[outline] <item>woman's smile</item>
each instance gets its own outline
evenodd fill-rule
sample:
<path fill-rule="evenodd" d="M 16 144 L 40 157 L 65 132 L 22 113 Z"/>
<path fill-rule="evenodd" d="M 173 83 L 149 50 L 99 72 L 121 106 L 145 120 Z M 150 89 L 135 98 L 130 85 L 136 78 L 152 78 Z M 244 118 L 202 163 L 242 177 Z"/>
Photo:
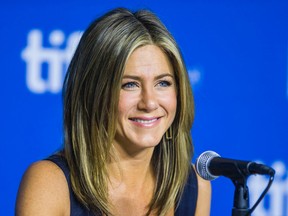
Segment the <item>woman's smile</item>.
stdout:
<path fill-rule="evenodd" d="M 151 128 L 155 126 L 159 123 L 161 119 L 160 119 L 161 117 L 137 117 L 133 118 L 129 118 L 136 126 L 143 127 Z"/>

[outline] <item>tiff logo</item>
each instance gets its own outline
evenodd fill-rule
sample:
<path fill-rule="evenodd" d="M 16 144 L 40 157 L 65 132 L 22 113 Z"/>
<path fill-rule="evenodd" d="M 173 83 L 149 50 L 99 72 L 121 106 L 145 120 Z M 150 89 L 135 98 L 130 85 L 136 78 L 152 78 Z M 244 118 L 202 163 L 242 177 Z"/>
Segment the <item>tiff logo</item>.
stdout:
<path fill-rule="evenodd" d="M 280 161 L 276 161 L 272 166 L 276 170 L 274 181 L 271 187 L 268 192 L 264 198 L 259 204 L 253 213 L 253 216 L 288 216 L 288 173 L 284 163 Z M 260 175 L 250 178 L 249 180 L 250 200 L 252 205 L 255 203 L 264 189 L 268 182 L 268 178 Z"/>
<path fill-rule="evenodd" d="M 55 30 L 49 35 L 49 39 L 50 47 L 43 47 L 43 35 L 41 31 L 36 29 L 32 30 L 28 33 L 27 45 L 21 54 L 22 59 L 26 62 L 26 83 L 28 88 L 31 92 L 39 94 L 47 92 L 56 93 L 61 91 L 64 75 L 78 43 L 82 34 L 81 32 L 75 32 L 69 35 L 66 40 L 66 44 L 65 43 L 65 36 L 63 32 L 59 30 Z M 47 71 L 46 77 L 43 69 L 46 63 Z M 59 47 L 66 45 L 64 49 Z"/>

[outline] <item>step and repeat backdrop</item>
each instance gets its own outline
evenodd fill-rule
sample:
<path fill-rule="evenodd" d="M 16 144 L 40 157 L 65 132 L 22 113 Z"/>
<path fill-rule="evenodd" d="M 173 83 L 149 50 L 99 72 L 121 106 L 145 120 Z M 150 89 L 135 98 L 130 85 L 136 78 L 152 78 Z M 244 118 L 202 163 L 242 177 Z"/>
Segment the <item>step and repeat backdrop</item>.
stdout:
<path fill-rule="evenodd" d="M 188 69 L 195 97 L 196 118 L 192 132 L 195 149 L 194 161 L 203 151 L 212 150 L 224 157 L 261 162 L 274 168 L 276 172 L 274 183 L 264 199 L 255 210 L 253 216 L 288 216 L 288 69 L 288 1 L 269 1 L 231 1 L 227 0 L 215 1 L 167 1 L 162 0 L 128 1 L 57 0 L 43 1 L 29 0 L 0 2 L 0 32 L 1 104 L 0 108 L 1 118 L 0 131 L 1 135 L 0 180 L 0 215 L 7 216 L 14 215 L 14 208 L 17 191 L 23 173 L 32 162 L 45 158 L 62 146 L 62 112 L 61 91 L 63 79 L 71 57 L 82 33 L 91 21 L 108 10 L 119 6 L 134 9 L 146 8 L 155 12 L 170 30 L 181 47 Z M 213 190 L 211 216 L 230 215 L 233 204 L 234 185 L 228 178 L 220 177 L 212 182 Z M 264 176 L 250 176 L 248 183 L 251 207 L 269 180 Z"/>

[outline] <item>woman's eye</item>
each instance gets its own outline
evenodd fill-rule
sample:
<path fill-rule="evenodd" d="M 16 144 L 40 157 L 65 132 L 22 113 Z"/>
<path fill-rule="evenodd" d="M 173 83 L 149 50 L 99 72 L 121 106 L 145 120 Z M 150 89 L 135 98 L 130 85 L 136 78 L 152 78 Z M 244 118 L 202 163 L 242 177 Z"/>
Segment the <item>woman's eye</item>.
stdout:
<path fill-rule="evenodd" d="M 128 82 L 123 84 L 122 85 L 122 89 L 130 89 L 134 88 L 138 86 L 136 82 Z"/>
<path fill-rule="evenodd" d="M 161 87 L 168 87 L 172 85 L 172 83 L 168 81 L 161 81 L 157 84 Z"/>

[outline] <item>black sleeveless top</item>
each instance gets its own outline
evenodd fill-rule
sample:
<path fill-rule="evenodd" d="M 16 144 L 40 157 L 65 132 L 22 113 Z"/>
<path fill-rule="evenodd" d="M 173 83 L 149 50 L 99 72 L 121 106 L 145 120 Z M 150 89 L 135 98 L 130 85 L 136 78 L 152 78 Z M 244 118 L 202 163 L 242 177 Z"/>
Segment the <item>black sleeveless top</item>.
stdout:
<path fill-rule="evenodd" d="M 196 208 L 198 192 L 198 184 L 196 174 L 193 168 L 192 168 L 190 173 L 186 184 L 181 198 L 180 199 L 179 205 L 175 211 L 175 216 L 194 216 Z M 46 159 L 53 162 L 60 167 L 65 175 L 68 185 L 70 196 L 70 215 L 73 216 L 94 216 L 94 214 L 88 210 L 85 206 L 78 201 L 73 191 L 72 190 L 70 177 L 70 173 L 66 159 L 63 156 L 59 155 L 53 155 Z"/>

